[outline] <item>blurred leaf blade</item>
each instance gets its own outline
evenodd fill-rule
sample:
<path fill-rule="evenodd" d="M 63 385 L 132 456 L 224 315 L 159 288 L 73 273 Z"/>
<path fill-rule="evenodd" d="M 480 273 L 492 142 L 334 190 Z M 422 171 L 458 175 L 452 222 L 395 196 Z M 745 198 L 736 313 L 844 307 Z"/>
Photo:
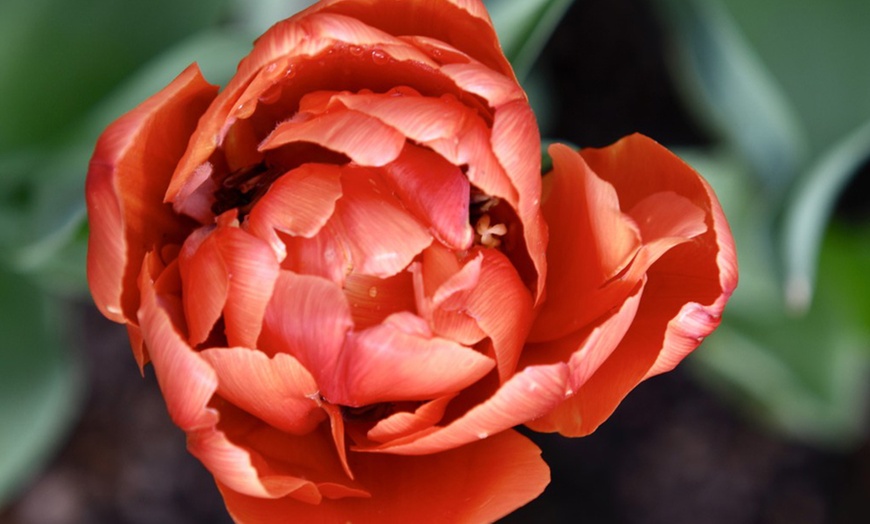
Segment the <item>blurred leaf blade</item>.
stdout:
<path fill-rule="evenodd" d="M 786 275 L 785 291 L 788 307 L 796 313 L 804 312 L 812 299 L 817 267 L 824 234 L 838 198 L 848 183 L 866 161 L 870 160 L 870 120 L 832 148 L 802 177 L 796 191 L 787 203 L 783 225 L 783 246 Z"/>
<path fill-rule="evenodd" d="M 794 110 L 772 76 L 754 53 L 720 3 L 714 0 L 658 0 L 661 11 L 675 35 L 674 57 L 678 80 L 695 106 L 696 112 L 714 128 L 728 142 L 744 155 L 753 168 L 753 174 L 758 177 L 773 196 L 779 197 L 798 171 L 806 152 L 805 132 Z"/>
<path fill-rule="evenodd" d="M 517 76 L 521 81 L 525 79 L 559 22 L 574 0 L 523 0 L 519 1 L 499 0 L 490 0 L 485 2 L 498 35 L 503 51 L 511 63 Z"/>
<path fill-rule="evenodd" d="M 0 507 L 14 495 L 17 490 L 43 466 L 74 420 L 80 406 L 82 383 L 81 370 L 59 341 L 59 320 L 46 297 L 35 286 L 19 275 L 0 269 L 0 311 L 0 415 L 0 448 L 3 452 L 0 456 Z"/>

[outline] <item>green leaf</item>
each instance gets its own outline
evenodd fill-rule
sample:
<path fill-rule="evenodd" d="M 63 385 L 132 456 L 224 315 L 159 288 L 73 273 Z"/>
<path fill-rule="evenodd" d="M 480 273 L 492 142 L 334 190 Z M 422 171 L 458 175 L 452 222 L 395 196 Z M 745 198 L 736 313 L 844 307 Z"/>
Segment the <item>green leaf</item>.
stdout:
<path fill-rule="evenodd" d="M 491 0 L 485 1 L 505 54 L 512 64 L 518 79 L 524 80 L 558 24 L 571 5 L 572 0 Z"/>
<path fill-rule="evenodd" d="M 142 68 L 92 110 L 71 135 L 67 142 L 36 164 L 10 158 L 10 170 L 19 169 L 9 180 L 26 180 L 23 190 L 27 192 L 29 201 L 8 212 L 15 217 L 14 227 L 4 242 L 6 247 L 1 258 L 18 271 L 30 274 L 44 287 L 63 294 L 82 294 L 85 289 L 85 252 L 86 248 L 84 186 L 88 163 L 98 136 L 107 125 L 166 85 L 192 62 L 198 62 L 207 78 L 213 82 L 224 83 L 231 77 L 239 60 L 249 52 L 252 44 L 247 36 L 217 30 L 202 32 L 178 44 Z"/>
<path fill-rule="evenodd" d="M 757 416 L 768 425 L 793 437 L 816 444 L 844 448 L 859 444 L 868 433 L 868 394 L 870 382 L 870 277 L 865 269 L 870 265 L 870 228 L 865 227 L 854 232 L 836 228 L 826 237 L 822 256 L 818 294 L 811 308 L 802 316 L 791 315 L 782 307 L 749 313 L 732 302 L 727 309 L 720 328 L 691 359 L 701 377 Z"/>
<path fill-rule="evenodd" d="M 775 77 L 805 126 L 811 154 L 816 155 L 828 149 L 870 118 L 870 70 L 867 59 L 867 51 L 870 47 L 870 2 L 862 0 L 728 0 L 724 5 L 760 58 Z"/>
<path fill-rule="evenodd" d="M 57 311 L 49 311 L 50 304 L 39 290 L 19 275 L 0 269 L 0 319 L 0 421 L 0 450 L 0 508 L 21 488 L 26 481 L 32 478 L 55 450 L 77 415 L 82 395 L 81 369 L 60 344 L 58 336 L 60 327 Z"/>
<path fill-rule="evenodd" d="M 800 313 L 808 307 L 812 298 L 817 263 L 824 233 L 838 197 L 851 179 L 870 156 L 870 120 L 859 129 L 837 144 L 818 161 L 803 177 L 794 194 L 787 203 L 783 226 L 783 246 L 786 271 L 786 297 L 788 305 L 793 311 Z"/>
<path fill-rule="evenodd" d="M 193 0 L 182 2 L 171 0 L 151 0 L 147 2 L 131 0 L 5 0 L 0 3 L 0 92 L 0 152 L 13 150 L 54 139 L 103 96 L 121 79 L 158 52 L 187 35 L 215 24 L 225 9 L 223 0 Z"/>
<path fill-rule="evenodd" d="M 719 2 L 714 0 L 658 0 L 659 5 L 673 36 L 672 51 L 677 79 L 697 113 L 719 135 L 746 157 L 755 175 L 761 178 L 771 196 L 779 198 L 798 170 L 805 154 L 804 132 L 788 101 L 772 76 L 754 53 Z"/>

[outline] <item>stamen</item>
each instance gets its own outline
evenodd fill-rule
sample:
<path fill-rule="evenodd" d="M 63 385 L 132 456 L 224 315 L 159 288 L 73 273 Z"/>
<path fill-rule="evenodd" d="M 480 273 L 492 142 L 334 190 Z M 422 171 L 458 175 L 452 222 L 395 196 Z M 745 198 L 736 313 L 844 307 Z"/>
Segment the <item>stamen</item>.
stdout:
<path fill-rule="evenodd" d="M 507 226 L 502 223 L 491 225 L 491 217 L 487 214 L 483 214 L 475 225 L 476 239 L 481 245 L 491 248 L 497 248 L 501 243 L 501 239 L 497 237 L 504 236 L 507 232 Z"/>

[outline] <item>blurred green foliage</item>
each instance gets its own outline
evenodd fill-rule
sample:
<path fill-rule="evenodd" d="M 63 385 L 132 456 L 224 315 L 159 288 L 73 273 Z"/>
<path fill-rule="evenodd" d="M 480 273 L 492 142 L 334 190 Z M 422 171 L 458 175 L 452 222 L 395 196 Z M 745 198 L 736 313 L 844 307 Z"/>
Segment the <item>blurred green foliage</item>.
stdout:
<path fill-rule="evenodd" d="M 715 139 L 711 148 L 684 152 L 684 157 L 713 183 L 730 220 L 737 245 L 741 281 L 720 328 L 692 358 L 700 377 L 768 424 L 796 438 L 824 445 L 849 447 L 867 436 L 870 368 L 870 311 L 867 307 L 870 284 L 867 223 L 849 226 L 833 216 L 837 202 L 846 187 L 870 160 L 870 67 L 863 52 L 870 47 L 870 3 L 848 0 L 770 0 L 762 3 L 745 0 L 656 0 L 671 38 L 673 71 L 688 103 Z M 863 205 L 870 210 L 870 195 L 863 195 Z"/>

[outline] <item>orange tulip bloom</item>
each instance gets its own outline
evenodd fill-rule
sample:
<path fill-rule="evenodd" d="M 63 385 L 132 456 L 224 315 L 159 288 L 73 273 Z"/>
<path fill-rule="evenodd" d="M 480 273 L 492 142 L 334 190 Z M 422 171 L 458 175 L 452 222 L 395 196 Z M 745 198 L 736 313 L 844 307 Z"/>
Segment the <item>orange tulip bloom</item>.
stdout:
<path fill-rule="evenodd" d="M 697 174 L 651 140 L 634 135 L 606 149 L 577 151 L 553 145 L 554 171 L 541 179 L 539 134 L 532 111 L 501 50 L 483 4 L 476 0 L 335 0 L 321 2 L 272 28 L 260 38 L 221 93 L 191 66 L 167 87 L 110 126 L 98 141 L 86 183 L 90 226 L 88 273 L 94 301 L 106 317 L 126 325 L 139 366 L 152 362 L 172 420 L 187 433 L 189 450 L 213 473 L 231 514 L 239 522 L 479 522 L 495 520 L 538 496 L 550 479 L 537 447 L 511 428 L 519 425 L 576 436 L 593 431 L 640 380 L 671 368 L 713 330 L 737 279 L 733 242 L 715 195 Z"/>

